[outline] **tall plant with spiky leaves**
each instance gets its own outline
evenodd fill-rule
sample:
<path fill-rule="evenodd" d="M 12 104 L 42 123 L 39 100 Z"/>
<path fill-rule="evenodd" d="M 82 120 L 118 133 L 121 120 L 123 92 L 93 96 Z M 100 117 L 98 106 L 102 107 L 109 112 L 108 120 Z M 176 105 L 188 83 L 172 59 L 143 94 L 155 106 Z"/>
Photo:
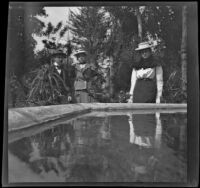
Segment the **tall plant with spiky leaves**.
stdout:
<path fill-rule="evenodd" d="M 58 96 L 65 94 L 67 95 L 68 91 L 69 93 L 69 88 L 65 83 L 61 76 L 55 71 L 55 67 L 51 65 L 47 64 L 46 64 L 31 73 L 35 74 L 34 78 L 31 83 L 30 87 L 31 89 L 28 96 L 28 101 L 36 101 L 34 102 L 44 101 L 48 102 L 51 104 L 58 102 Z"/>
<path fill-rule="evenodd" d="M 32 81 L 30 85 L 30 90 L 29 95 L 27 100 L 38 101 L 48 101 L 48 104 L 58 103 L 59 96 L 67 96 L 71 92 L 69 86 L 66 84 L 68 83 L 66 79 L 71 79 L 66 76 L 66 65 L 65 67 L 66 60 L 65 58 L 69 56 L 71 52 L 69 48 L 71 48 L 70 44 L 62 40 L 64 36 L 68 29 L 68 26 L 64 26 L 62 22 L 60 22 L 54 27 L 50 21 L 44 30 L 37 35 L 45 37 L 42 41 L 44 45 L 44 49 L 36 54 L 41 63 L 41 67 L 33 71 L 35 75 L 32 77 Z M 58 73 L 54 64 L 55 58 L 62 72 L 62 75 L 58 74 Z M 54 56 L 59 53 L 64 55 L 62 57 L 58 56 Z"/>

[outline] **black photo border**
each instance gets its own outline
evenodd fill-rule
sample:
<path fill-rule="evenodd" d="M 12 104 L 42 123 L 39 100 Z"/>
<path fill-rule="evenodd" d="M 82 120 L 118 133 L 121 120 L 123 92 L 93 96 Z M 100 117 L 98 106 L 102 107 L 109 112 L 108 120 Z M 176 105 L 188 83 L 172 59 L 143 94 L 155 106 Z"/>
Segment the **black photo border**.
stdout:
<path fill-rule="evenodd" d="M 141 1 L 97 1 L 63 1 L 57 2 L 53 1 L 29 2 L 24 2 L 20 1 L 18 2 L 30 4 L 33 6 L 39 4 L 51 6 L 93 6 L 97 5 L 101 6 L 110 5 L 114 5 L 116 6 L 134 4 L 143 5 L 147 5 L 155 3 L 158 5 L 181 5 L 186 4 L 188 7 L 188 51 L 187 84 L 188 95 L 187 104 L 188 107 L 187 112 L 187 149 L 188 147 L 187 156 L 188 161 L 187 165 L 188 169 L 187 170 L 188 174 L 187 183 L 127 183 L 83 183 L 20 183 L 16 183 L 8 184 L 8 166 L 7 164 L 8 154 L 7 150 L 8 146 L 8 117 L 7 94 L 7 75 L 6 62 L 5 67 L 3 74 L 0 75 L 5 77 L 3 84 L 5 89 L 3 94 L 4 112 L 4 124 L 2 132 L 2 143 L 3 147 L 2 154 L 2 187 L 15 187 L 17 186 L 22 187 L 26 186 L 30 187 L 41 186 L 45 186 L 49 187 L 54 186 L 115 186 L 136 187 L 136 186 L 145 187 L 198 187 L 199 183 L 199 78 L 199 72 L 198 35 L 198 1 Z M 6 55 L 7 32 L 8 14 L 4 21 L 4 27 L 3 29 L 5 41 L 3 43 L 5 47 L 2 52 Z M 8 56 L 6 57 L 4 62 L 8 61 Z M 8 3 L 19 3 L 17 2 L 11 1 Z M 8 12 L 8 6 L 7 9 Z"/>

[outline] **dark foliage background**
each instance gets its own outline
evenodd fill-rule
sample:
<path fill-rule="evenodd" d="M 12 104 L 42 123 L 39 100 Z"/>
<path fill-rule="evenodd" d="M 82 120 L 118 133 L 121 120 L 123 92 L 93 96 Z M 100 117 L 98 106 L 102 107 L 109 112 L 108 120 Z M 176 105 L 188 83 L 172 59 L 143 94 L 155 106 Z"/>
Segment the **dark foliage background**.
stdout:
<path fill-rule="evenodd" d="M 60 22 L 54 27 L 50 21 L 47 25 L 36 17 L 36 15 L 47 16 L 44 7 L 34 4 L 34 5 L 23 3 L 10 3 L 9 7 L 7 51 L 7 61 L 8 99 L 9 107 L 15 107 L 58 104 L 69 103 L 67 97 L 73 95 L 73 83 L 75 76 L 75 72 L 70 55 L 78 46 L 87 51 L 88 55 L 87 59 L 91 68 L 98 73 L 94 80 L 95 84 L 90 88 L 93 93 L 100 93 L 100 102 L 121 102 L 121 98 L 126 98 L 126 93 L 130 88 L 130 82 L 132 67 L 140 59 L 139 55 L 133 50 L 139 42 L 148 39 L 161 40 L 166 47 L 165 52 L 155 51 L 154 56 L 162 63 L 164 72 L 164 89 L 162 102 L 171 103 L 181 103 L 187 101 L 187 91 L 183 85 L 188 82 L 184 76 L 187 70 L 186 61 L 188 59 L 183 59 L 184 48 L 183 43 L 187 44 L 187 39 L 182 34 L 184 29 L 183 24 L 183 18 L 187 18 L 187 12 L 183 15 L 183 9 L 185 5 L 180 4 L 171 6 L 146 6 L 142 8 L 136 5 L 130 6 L 95 6 L 81 7 L 78 14 L 71 12 L 69 20 L 71 24 Z M 36 42 L 33 37 L 33 33 L 41 37 L 46 37 L 43 41 L 45 48 L 36 54 L 34 52 Z M 66 44 L 59 43 L 58 40 L 65 37 L 65 33 L 69 31 L 73 33 L 73 39 Z M 62 72 L 61 75 L 58 74 L 54 65 L 55 60 Z M 111 60 L 103 69 L 101 65 L 107 57 Z"/>

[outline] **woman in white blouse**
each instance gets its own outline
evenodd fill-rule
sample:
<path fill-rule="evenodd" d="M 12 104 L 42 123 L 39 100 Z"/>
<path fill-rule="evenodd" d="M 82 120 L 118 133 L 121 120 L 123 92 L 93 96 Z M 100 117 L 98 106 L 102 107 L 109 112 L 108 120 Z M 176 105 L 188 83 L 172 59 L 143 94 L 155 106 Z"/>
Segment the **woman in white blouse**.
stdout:
<path fill-rule="evenodd" d="M 152 55 L 151 46 L 148 42 L 144 42 L 139 44 L 139 47 L 134 50 L 141 52 L 141 58 L 140 62 L 136 65 L 134 65 L 134 67 L 132 71 L 131 81 L 130 94 L 130 99 L 127 101 L 130 103 L 160 103 L 163 87 L 163 71 L 162 67 L 159 62 L 154 59 Z"/>

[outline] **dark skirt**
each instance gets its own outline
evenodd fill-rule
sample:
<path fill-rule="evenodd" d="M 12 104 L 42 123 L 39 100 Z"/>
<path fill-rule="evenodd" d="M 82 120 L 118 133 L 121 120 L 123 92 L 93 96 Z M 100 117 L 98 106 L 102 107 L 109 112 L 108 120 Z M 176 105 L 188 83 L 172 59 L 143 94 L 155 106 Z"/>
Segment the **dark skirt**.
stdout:
<path fill-rule="evenodd" d="M 147 136 L 154 137 L 156 129 L 156 119 L 155 114 L 135 114 L 131 116 L 133 120 L 132 120 L 134 128 L 134 131 L 137 136 Z"/>
<path fill-rule="evenodd" d="M 156 92 L 157 94 L 156 80 L 154 79 L 138 79 L 136 82 L 136 83 L 133 96 L 133 103 L 155 103 L 156 101 Z"/>

